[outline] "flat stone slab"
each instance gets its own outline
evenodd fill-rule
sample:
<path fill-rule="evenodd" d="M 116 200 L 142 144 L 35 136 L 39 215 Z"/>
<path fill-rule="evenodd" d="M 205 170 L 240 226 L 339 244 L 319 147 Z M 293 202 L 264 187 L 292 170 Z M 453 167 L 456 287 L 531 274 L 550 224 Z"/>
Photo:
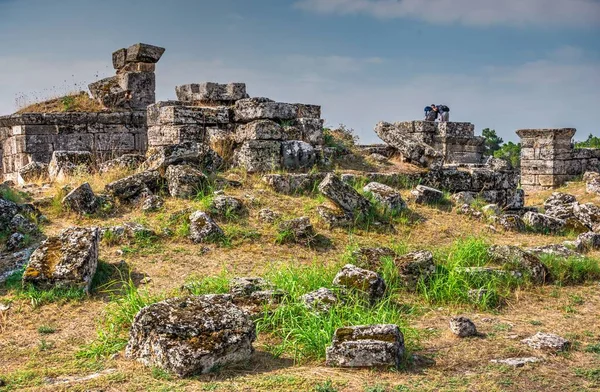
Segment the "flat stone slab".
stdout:
<path fill-rule="evenodd" d="M 236 101 L 242 99 L 248 98 L 248 96 L 245 83 L 234 83 L 222 84 L 210 82 L 203 82 L 205 83 L 180 85 L 175 87 L 176 93 L 178 100 L 185 102 L 220 101 Z"/>
<path fill-rule="evenodd" d="M 527 364 L 542 362 L 543 361 L 541 358 L 533 357 L 521 357 L 519 358 L 496 359 L 490 360 L 490 362 L 496 364 L 509 366 L 517 368 L 525 366 Z"/>

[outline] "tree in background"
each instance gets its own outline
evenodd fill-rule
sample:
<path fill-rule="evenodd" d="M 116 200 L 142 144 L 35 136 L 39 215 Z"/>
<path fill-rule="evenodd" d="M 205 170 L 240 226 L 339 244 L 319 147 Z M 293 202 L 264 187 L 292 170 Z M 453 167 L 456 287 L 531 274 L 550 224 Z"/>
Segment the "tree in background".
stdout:
<path fill-rule="evenodd" d="M 484 156 L 490 156 L 494 155 L 494 152 L 499 150 L 501 147 L 502 142 L 503 144 L 503 139 L 497 136 L 496 131 L 492 129 L 486 128 L 482 130 L 482 135 L 485 140 L 485 147 Z"/>
<path fill-rule="evenodd" d="M 494 157 L 504 159 L 510 162 L 512 166 L 516 169 L 520 168 L 520 164 L 521 144 L 519 143 L 516 144 L 512 142 L 507 142 L 509 143 L 504 144 L 497 150 L 493 154 Z"/>
<path fill-rule="evenodd" d="M 576 148 L 596 148 L 600 149 L 600 137 L 593 136 L 591 133 L 586 140 L 582 142 L 576 142 L 575 145 Z"/>

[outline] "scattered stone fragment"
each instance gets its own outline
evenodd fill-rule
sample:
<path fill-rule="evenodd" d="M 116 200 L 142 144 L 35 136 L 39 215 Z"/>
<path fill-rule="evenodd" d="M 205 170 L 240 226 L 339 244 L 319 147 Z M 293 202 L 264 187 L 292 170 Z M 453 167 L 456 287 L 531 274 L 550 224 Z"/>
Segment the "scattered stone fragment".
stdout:
<path fill-rule="evenodd" d="M 421 141 L 409 137 L 395 124 L 380 122 L 375 126 L 375 132 L 384 142 L 398 150 L 398 151 L 406 161 L 417 165 L 435 170 L 441 168 L 444 158 L 443 154 Z"/>
<path fill-rule="evenodd" d="M 596 172 L 586 172 L 583 177 L 583 180 L 586 184 L 586 192 L 588 193 L 592 193 L 600 195 L 600 173 Z"/>
<path fill-rule="evenodd" d="M 452 332 L 457 336 L 463 338 L 477 335 L 476 325 L 469 319 L 463 316 L 456 317 L 451 318 L 449 325 Z"/>
<path fill-rule="evenodd" d="M 166 179 L 169 191 L 169 193 L 172 197 L 189 199 L 195 197 L 200 192 L 208 186 L 208 178 L 200 171 L 189 165 L 172 165 L 167 168 L 166 173 Z"/>
<path fill-rule="evenodd" d="M 494 224 L 500 227 L 506 231 L 523 232 L 526 230 L 526 226 L 522 218 L 518 215 L 508 214 L 496 216 L 491 216 L 490 221 Z"/>
<path fill-rule="evenodd" d="M 16 233 L 11 234 L 7 241 L 5 246 L 7 251 L 14 251 L 22 247 L 24 243 L 25 239 L 25 235 L 21 234 L 23 233 L 16 232 Z"/>
<path fill-rule="evenodd" d="M 319 312 L 327 312 L 334 306 L 339 302 L 337 297 L 335 293 L 331 290 L 327 288 L 319 288 L 318 290 L 305 294 L 301 298 L 302 301 L 308 309 Z"/>
<path fill-rule="evenodd" d="M 377 153 L 373 153 L 369 155 L 366 158 L 374 162 L 381 163 L 381 164 L 385 163 L 389 161 L 389 158 L 381 154 Z"/>
<path fill-rule="evenodd" d="M 21 168 L 18 173 L 19 175 L 19 183 L 24 184 L 46 179 L 48 176 L 48 164 L 40 162 L 33 161 L 26 165 Z"/>
<path fill-rule="evenodd" d="M 31 256 L 23 277 L 23 284 L 30 283 L 42 289 L 49 289 L 53 287 L 68 287 L 83 288 L 88 293 L 97 267 L 98 257 L 99 229 L 95 228 L 89 228 L 71 227 L 61 232 L 58 236 L 50 237 L 42 243 Z"/>
<path fill-rule="evenodd" d="M 479 219 L 483 216 L 482 212 L 478 211 L 472 207 L 468 204 L 464 204 L 457 208 L 457 213 L 463 215 L 468 216 L 475 219 Z"/>
<path fill-rule="evenodd" d="M 15 214 L 12 219 L 9 226 L 12 231 L 16 231 L 25 234 L 30 234 L 36 232 L 38 229 L 36 225 L 20 214 Z"/>
<path fill-rule="evenodd" d="M 288 173 L 286 174 L 267 174 L 262 177 L 262 181 L 264 182 L 276 192 L 289 195 L 295 195 L 314 191 L 319 183 L 325 178 L 325 173 L 318 173 L 314 174 L 306 173 Z"/>
<path fill-rule="evenodd" d="M 580 252 L 584 253 L 587 252 L 600 249 L 600 233 L 589 232 L 580 234 L 575 242 L 576 249 Z"/>
<path fill-rule="evenodd" d="M 268 290 L 273 288 L 273 285 L 264 279 L 260 277 L 236 277 L 231 280 L 229 284 L 229 293 L 234 296 L 248 296 L 255 292 L 260 291 Z"/>
<path fill-rule="evenodd" d="M 260 277 L 239 277 L 234 279 L 230 282 L 229 291 L 232 302 L 254 317 L 264 314 L 265 308 L 272 310 L 279 304 L 285 295 L 284 291 L 275 289 L 271 283 Z"/>
<path fill-rule="evenodd" d="M 571 257 L 580 257 L 581 255 L 564 245 L 558 244 L 547 245 L 543 246 L 526 248 L 525 251 L 536 255 L 545 254 L 553 255 L 566 258 Z"/>
<path fill-rule="evenodd" d="M 288 234 L 286 240 L 290 240 L 294 242 L 301 243 L 305 243 L 310 244 L 315 238 L 316 234 L 312 225 L 308 217 L 301 217 L 290 220 L 284 221 L 280 223 L 279 228 L 280 233 L 284 233 Z"/>
<path fill-rule="evenodd" d="M 553 351 L 553 352 L 567 350 L 570 345 L 569 341 L 555 334 L 538 332 L 536 334 L 528 338 L 522 340 L 521 342 L 528 345 L 529 347 L 540 350 Z"/>
<path fill-rule="evenodd" d="M 214 198 L 211 204 L 211 209 L 215 211 L 218 215 L 222 216 L 227 217 L 231 215 L 238 216 L 242 215 L 244 211 L 244 207 L 242 201 L 239 199 L 231 196 L 219 195 Z"/>
<path fill-rule="evenodd" d="M 162 186 L 163 181 L 158 171 L 144 171 L 110 183 L 105 186 L 105 190 L 112 196 L 124 203 L 134 203 L 141 202 L 144 200 L 154 192 L 158 192 Z"/>
<path fill-rule="evenodd" d="M 499 215 L 503 212 L 497 204 L 489 204 L 487 205 L 486 205 L 481 209 L 483 213 L 487 216 Z"/>
<path fill-rule="evenodd" d="M 534 212 L 527 212 L 522 218 L 524 222 L 536 231 L 546 233 L 555 233 L 559 232 L 564 229 L 567 221 L 560 219 L 547 215 Z"/>
<path fill-rule="evenodd" d="M 364 268 L 374 270 L 380 270 L 382 261 L 385 258 L 395 259 L 396 253 L 392 249 L 383 247 L 373 248 L 368 248 L 364 247 L 358 249 L 352 253 L 356 263 L 360 268 Z"/>
<path fill-rule="evenodd" d="M 21 270 L 27 263 L 31 255 L 34 251 L 36 247 L 30 247 L 25 249 L 17 251 L 0 252 L 0 283 L 2 283 L 9 277 L 16 272 Z"/>
<path fill-rule="evenodd" d="M 347 264 L 342 269 L 335 277 L 333 283 L 334 285 L 339 286 L 366 294 L 371 302 L 374 302 L 383 297 L 386 289 L 386 284 L 379 274 L 375 272 L 357 267 L 351 264 Z"/>
<path fill-rule="evenodd" d="M 267 208 L 263 209 L 261 209 L 258 214 L 260 221 L 267 223 L 273 223 L 278 220 L 281 216 L 281 213 L 272 210 Z"/>
<path fill-rule="evenodd" d="M 222 230 L 210 216 L 204 212 L 200 211 L 196 211 L 190 215 L 190 233 L 189 238 L 196 243 L 209 242 L 214 241 L 224 236 L 224 232 Z"/>
<path fill-rule="evenodd" d="M 246 313 L 232 303 L 218 296 L 191 296 L 182 298 L 172 298 L 143 308 L 135 317 L 131 328 L 129 341 L 126 350 L 126 356 L 139 361 L 148 366 L 155 366 L 174 373 L 181 377 L 208 372 L 217 366 L 248 360 L 254 351 L 252 344 L 256 337 L 255 326 Z"/>
<path fill-rule="evenodd" d="M 475 202 L 476 197 L 476 193 L 472 192 L 464 191 L 453 194 L 451 197 L 452 199 L 456 204 L 463 205 L 465 204 L 470 205 Z"/>
<path fill-rule="evenodd" d="M 321 218 L 327 225 L 329 229 L 341 227 L 351 227 L 355 222 L 354 216 L 352 214 L 337 210 L 335 210 L 325 206 L 317 206 L 317 213 Z"/>
<path fill-rule="evenodd" d="M 398 268 L 400 277 L 404 285 L 410 290 L 415 290 L 419 282 L 427 280 L 432 275 L 436 272 L 436 267 L 434 263 L 433 254 L 429 251 L 415 251 L 395 258 L 394 262 Z"/>
<path fill-rule="evenodd" d="M 327 366 L 338 367 L 359 368 L 368 367 L 398 367 L 404 354 L 404 338 L 397 325 L 384 324 L 379 325 L 371 325 L 339 328 L 335 331 L 331 347 L 327 347 L 326 354 L 326 362 Z"/>
<path fill-rule="evenodd" d="M 600 207 L 592 203 L 588 203 L 584 204 L 575 203 L 573 206 L 573 213 L 576 218 L 587 227 L 591 230 L 594 230 L 595 227 L 600 224 Z"/>
<path fill-rule="evenodd" d="M 52 181 L 61 181 L 77 173 L 88 173 L 91 169 L 93 160 L 91 152 L 87 151 L 54 151 L 48 168 L 49 176 Z"/>
<path fill-rule="evenodd" d="M 146 197 L 142 203 L 141 207 L 142 211 L 148 212 L 152 212 L 160 210 L 163 206 L 164 202 L 162 198 L 162 197 L 155 195 L 148 195 L 150 196 Z"/>
<path fill-rule="evenodd" d="M 443 192 L 433 188 L 421 185 L 418 185 L 415 189 L 411 191 L 411 194 L 417 204 L 433 204 L 439 202 L 443 200 L 444 196 Z"/>
<path fill-rule="evenodd" d="M 382 205 L 387 211 L 391 211 L 396 212 L 402 210 L 406 208 L 406 204 L 399 193 L 392 188 L 386 185 L 379 183 L 375 182 L 371 182 L 364 187 L 362 191 L 371 193 L 374 199 Z"/>
<path fill-rule="evenodd" d="M 538 257 L 515 246 L 507 245 L 494 245 L 489 248 L 489 254 L 492 259 L 505 265 L 513 265 L 531 277 L 534 283 L 542 284 L 550 280 L 550 274 L 547 268 Z"/>
<path fill-rule="evenodd" d="M 208 172 L 216 172 L 223 164 L 223 159 L 206 144 L 194 142 L 183 142 L 183 143 L 166 146 L 157 147 L 150 153 L 148 158 L 141 166 L 141 170 L 157 170 L 163 173 L 170 165 L 180 165 L 185 164 L 190 165 L 200 170 L 204 170 Z"/>
<path fill-rule="evenodd" d="M 535 363 L 544 361 L 540 358 L 536 357 L 521 357 L 517 358 L 495 359 L 491 360 L 490 362 L 496 364 L 504 365 L 513 367 L 517 368 L 525 366 L 527 364 Z"/>
<path fill-rule="evenodd" d="M 371 203 L 361 195 L 353 188 L 349 185 L 343 182 L 333 173 L 328 173 L 324 180 L 318 186 L 319 191 L 337 206 L 346 213 L 354 215 L 356 214 L 367 215 L 371 207 Z"/>
<path fill-rule="evenodd" d="M 62 204 L 68 209 L 79 214 L 92 214 L 96 212 L 99 206 L 97 198 L 92 189 L 89 183 L 86 182 L 76 188 L 66 195 L 62 200 Z"/>

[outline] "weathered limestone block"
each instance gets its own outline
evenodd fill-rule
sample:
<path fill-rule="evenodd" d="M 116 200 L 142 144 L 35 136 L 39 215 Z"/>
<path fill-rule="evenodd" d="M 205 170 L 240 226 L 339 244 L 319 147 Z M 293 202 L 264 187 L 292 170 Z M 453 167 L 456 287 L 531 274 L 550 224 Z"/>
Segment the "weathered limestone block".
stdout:
<path fill-rule="evenodd" d="M 343 267 L 341 271 L 337 273 L 332 284 L 366 295 L 370 302 L 374 302 L 380 299 L 384 296 L 386 288 L 386 284 L 379 274 L 375 272 L 359 268 L 351 264 L 348 264 Z"/>
<path fill-rule="evenodd" d="M 495 245 L 490 248 L 488 252 L 491 258 L 495 261 L 506 265 L 513 266 L 530 276 L 535 284 L 542 284 L 550 280 L 550 273 L 548 269 L 541 261 L 538 257 L 519 248 L 519 247 L 507 245 L 497 246 Z"/>
<path fill-rule="evenodd" d="M 411 192 L 411 196 L 415 199 L 413 200 L 418 204 L 431 204 L 439 202 L 443 200 L 444 196 L 443 192 L 433 188 L 421 185 L 419 185 Z"/>
<path fill-rule="evenodd" d="M 371 182 L 364 187 L 362 191 L 371 193 L 372 197 L 383 206 L 385 210 L 390 211 L 396 212 L 402 210 L 406 208 L 406 204 L 399 193 L 394 189 L 386 185 L 376 182 Z"/>
<path fill-rule="evenodd" d="M 359 326 L 338 328 L 335 332 L 332 344 L 326 351 L 326 363 L 328 366 L 357 368 L 366 367 L 398 367 L 404 354 L 404 337 L 397 325 L 382 325 Z"/>
<path fill-rule="evenodd" d="M 398 268 L 400 277 L 405 287 L 411 290 L 415 290 L 420 282 L 426 280 L 435 273 L 436 267 L 434 262 L 433 255 L 430 251 L 416 251 L 395 258 L 394 263 Z"/>
<path fill-rule="evenodd" d="M 90 171 L 93 161 L 92 153 L 88 151 L 54 151 L 48 168 L 49 176 L 52 181 L 60 181 L 79 172 L 86 173 Z"/>
<path fill-rule="evenodd" d="M 245 83 L 237 83 L 221 84 L 209 82 L 204 83 L 175 86 L 176 93 L 178 100 L 185 102 L 231 102 L 248 98 L 248 94 L 246 92 L 246 87 Z"/>
<path fill-rule="evenodd" d="M 334 173 L 328 173 L 323 181 L 319 184 L 318 188 L 321 193 L 347 214 L 356 215 L 367 215 L 371 207 L 371 203 L 361 195 L 351 186 L 343 182 Z"/>
<path fill-rule="evenodd" d="M 190 233 L 189 238 L 195 243 L 211 242 L 224 236 L 224 232 L 222 230 L 210 216 L 204 212 L 200 211 L 196 211 L 190 215 Z"/>
<path fill-rule="evenodd" d="M 339 301 L 335 293 L 331 290 L 327 288 L 322 287 L 315 291 L 305 294 L 301 296 L 301 300 L 307 308 L 313 311 L 320 312 L 327 312 L 334 306 L 339 303 Z"/>
<path fill-rule="evenodd" d="M 62 204 L 68 209 L 79 214 L 92 214 L 96 212 L 99 206 L 98 200 L 89 183 L 86 182 L 77 187 L 67 194 L 62 200 Z"/>
<path fill-rule="evenodd" d="M 182 298 L 172 298 L 143 308 L 135 317 L 131 328 L 129 341 L 126 350 L 126 356 L 139 361 L 148 366 L 155 366 L 174 373 L 181 377 L 208 372 L 217 366 L 234 362 L 247 361 L 253 353 L 252 343 L 256 337 L 255 327 L 248 314 L 221 296 L 191 296 Z"/>
<path fill-rule="evenodd" d="M 586 192 L 589 193 L 594 193 L 600 195 L 600 173 L 596 172 L 586 172 L 584 175 L 583 180 L 586 184 Z"/>
<path fill-rule="evenodd" d="M 117 74 L 120 74 L 132 72 L 141 72 L 154 73 L 156 68 L 156 63 L 137 62 L 135 63 L 127 63 L 121 68 L 117 70 Z"/>
<path fill-rule="evenodd" d="M 237 125 L 235 131 L 235 142 L 242 143 L 247 140 L 286 140 L 286 135 L 284 134 L 282 126 L 276 122 L 271 120 L 257 120 L 249 123 Z"/>
<path fill-rule="evenodd" d="M 280 223 L 279 228 L 280 233 L 289 233 L 290 239 L 292 241 L 298 243 L 310 244 L 315 238 L 316 234 L 312 225 L 308 217 L 301 217 L 290 220 L 287 220 Z"/>
<path fill-rule="evenodd" d="M 249 122 L 262 119 L 281 120 L 292 120 L 298 117 L 298 109 L 294 104 L 286 103 L 276 102 L 267 98 L 249 98 L 240 100 L 235 103 L 234 114 L 234 118 L 236 122 Z"/>
<path fill-rule="evenodd" d="M 519 215 L 511 214 L 504 214 L 502 215 L 495 215 L 490 217 L 490 221 L 494 224 L 499 226 L 506 231 L 523 232 L 526 230 L 526 226 L 523 220 Z"/>
<path fill-rule="evenodd" d="M 300 194 L 314 191 L 319 183 L 325 178 L 326 173 L 305 174 L 303 173 L 290 173 L 286 174 L 267 174 L 262 177 L 262 181 L 272 188 L 275 192 L 289 195 Z"/>
<path fill-rule="evenodd" d="M 211 206 L 211 210 L 215 211 L 219 215 L 225 217 L 232 215 L 238 216 L 244 213 L 244 207 L 243 202 L 239 199 L 231 196 L 219 195 L 212 200 Z"/>
<path fill-rule="evenodd" d="M 559 232 L 565 228 L 566 222 L 565 220 L 559 219 L 551 216 L 530 211 L 526 213 L 523 217 L 523 221 L 532 228 L 537 231 L 547 233 L 555 233 Z"/>
<path fill-rule="evenodd" d="M 7 251 L 12 252 L 22 248 L 26 238 L 24 234 L 17 232 L 12 234 L 11 234 L 6 242 L 5 247 Z"/>
<path fill-rule="evenodd" d="M 12 217 L 8 228 L 12 231 L 19 232 L 25 234 L 30 234 L 36 232 L 38 228 L 35 223 L 32 222 L 26 218 L 21 214 L 17 214 Z"/>
<path fill-rule="evenodd" d="M 249 172 L 263 172 L 279 170 L 281 167 L 281 141 L 261 140 L 247 140 L 234 152 L 234 161 L 236 165 L 244 168 Z"/>
<path fill-rule="evenodd" d="M 200 171 L 188 165 L 170 165 L 166 171 L 166 180 L 168 185 L 169 193 L 172 197 L 181 198 L 193 198 L 202 190 L 208 186 L 208 178 Z"/>
<path fill-rule="evenodd" d="M 147 121 L 149 126 L 164 125 L 205 125 L 226 124 L 230 122 L 230 108 L 223 106 L 212 107 L 198 106 L 184 106 L 181 102 L 165 101 L 148 106 L 147 111 Z"/>
<path fill-rule="evenodd" d="M 117 75 L 117 80 L 121 89 L 128 92 L 128 106 L 135 109 L 145 109 L 147 106 L 155 103 L 155 89 L 156 87 L 155 72 L 128 72 Z"/>
<path fill-rule="evenodd" d="M 155 46 L 147 44 L 142 43 L 138 43 L 133 45 L 126 49 L 126 54 L 125 63 L 135 63 L 139 62 L 144 63 L 157 63 L 160 59 L 165 51 L 165 48 Z M 121 56 L 122 54 L 122 48 L 121 50 Z"/>
<path fill-rule="evenodd" d="M 583 253 L 588 252 L 594 250 L 600 250 L 600 233 L 588 232 L 587 233 L 583 233 L 579 235 L 575 242 L 576 247 L 578 251 Z"/>
<path fill-rule="evenodd" d="M 261 209 L 258 214 L 259 220 L 262 222 L 269 223 L 273 223 L 279 219 L 280 217 L 281 219 L 282 214 L 276 211 L 270 210 L 272 209 L 264 208 L 266 209 Z"/>
<path fill-rule="evenodd" d="M 141 170 L 158 170 L 163 173 L 171 165 L 187 164 L 209 172 L 213 172 L 219 169 L 223 163 L 221 157 L 208 146 L 206 144 L 194 142 L 186 142 L 175 145 L 157 147 L 149 154 L 148 158 L 141 166 Z"/>
<path fill-rule="evenodd" d="M 452 199 L 456 204 L 463 205 L 465 204 L 470 205 L 474 203 L 477 196 L 476 192 L 462 191 L 457 193 L 456 193 L 451 196 Z"/>
<path fill-rule="evenodd" d="M 53 287 L 70 287 L 83 288 L 88 293 L 97 267 L 99 236 L 98 228 L 85 228 L 73 227 L 62 231 L 58 236 L 48 238 L 33 252 L 23 276 L 23 284 L 30 283 L 42 289 L 49 289 Z"/>
<path fill-rule="evenodd" d="M 546 254 L 553 255 L 566 258 L 573 257 L 578 257 L 582 255 L 572 250 L 564 245 L 558 244 L 547 245 L 543 246 L 526 248 L 525 251 L 536 255 Z"/>
<path fill-rule="evenodd" d="M 576 218 L 587 227 L 591 230 L 595 230 L 600 223 L 600 207 L 592 203 L 587 203 L 583 204 L 575 203 L 573 206 L 573 213 Z"/>
<path fill-rule="evenodd" d="M 112 77 L 106 78 L 90 84 L 88 86 L 93 99 L 94 98 L 106 108 L 128 108 L 129 94 L 126 89 L 122 88 L 119 82 L 119 79 L 116 75 Z"/>
<path fill-rule="evenodd" d="M 164 201 L 162 197 L 155 195 L 148 195 L 143 201 L 141 206 L 141 210 L 145 212 L 152 212 L 160 210 L 163 206 L 164 205 Z"/>
<path fill-rule="evenodd" d="M 123 48 L 120 49 L 112 53 L 112 60 L 114 69 L 118 70 L 123 67 L 124 67 L 126 63 L 127 53 L 127 49 Z"/>
<path fill-rule="evenodd" d="M 232 302 L 253 317 L 264 315 L 266 308 L 274 309 L 281 301 L 285 295 L 284 291 L 275 289 L 274 285 L 262 278 L 258 277 L 239 277 L 233 279 L 230 283 L 229 288 L 229 292 L 232 298 Z"/>
<path fill-rule="evenodd" d="M 537 332 L 536 334 L 528 338 L 522 340 L 521 342 L 528 345 L 530 347 L 535 349 L 549 351 L 553 352 L 562 351 L 568 349 L 570 345 L 569 341 L 557 335 L 548 333 Z"/>
<path fill-rule="evenodd" d="M 457 336 L 462 338 L 477 335 L 476 325 L 469 319 L 463 316 L 458 316 L 460 317 L 455 317 L 451 318 L 449 325 L 450 325 L 450 331 Z"/>
<path fill-rule="evenodd" d="M 108 184 L 105 187 L 106 192 L 125 203 L 141 201 L 148 197 L 154 192 L 158 191 L 162 186 L 162 179 L 158 171 L 145 171 L 118 180 Z"/>
<path fill-rule="evenodd" d="M 315 150 L 310 143 L 297 140 L 292 140 L 290 141 L 285 141 L 281 143 L 282 165 L 284 169 L 291 170 L 308 169 L 315 165 L 317 161 L 317 155 Z"/>
<path fill-rule="evenodd" d="M 333 209 L 326 206 L 317 206 L 317 212 L 320 217 L 327 225 L 330 230 L 336 228 L 343 228 L 352 227 L 355 222 L 355 218 L 354 214 L 347 213 L 342 211 L 338 209 Z"/>
<path fill-rule="evenodd" d="M 383 122 L 379 122 L 375 128 L 375 133 L 387 144 L 397 149 L 399 153 L 403 156 L 405 160 L 416 165 L 432 169 L 439 169 L 443 163 L 443 155 L 424 142 L 411 138 L 410 134 L 406 134 L 394 124 Z"/>
<path fill-rule="evenodd" d="M 101 163 L 99 167 L 99 173 L 106 173 L 112 170 L 133 170 L 137 168 L 145 159 L 144 155 L 138 154 L 124 154 L 119 157 L 102 163 Z"/>
<path fill-rule="evenodd" d="M 21 168 L 18 173 L 18 184 L 24 184 L 29 183 L 38 180 L 42 180 L 48 178 L 48 164 L 46 163 L 37 162 L 33 161 L 26 165 Z"/>
<path fill-rule="evenodd" d="M 307 142 L 314 146 L 319 146 L 324 144 L 323 135 L 324 120 L 317 117 L 313 118 L 299 118 L 295 120 L 291 126 L 287 127 L 283 126 L 286 133 L 296 133 L 300 135 L 297 139 Z M 293 137 L 289 137 L 289 139 L 296 139 Z"/>
<path fill-rule="evenodd" d="M 0 225 L 3 227 L 10 223 L 14 216 L 20 212 L 19 206 L 15 203 L 11 201 L 0 198 Z"/>

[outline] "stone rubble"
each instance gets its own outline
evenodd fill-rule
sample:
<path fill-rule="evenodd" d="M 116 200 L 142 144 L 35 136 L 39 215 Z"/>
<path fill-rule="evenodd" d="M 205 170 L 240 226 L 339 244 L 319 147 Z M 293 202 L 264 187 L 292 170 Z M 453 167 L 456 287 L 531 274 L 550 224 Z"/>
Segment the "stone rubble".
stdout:
<path fill-rule="evenodd" d="M 525 344 L 534 349 L 543 350 L 552 352 L 563 351 L 568 349 L 570 345 L 569 341 L 555 334 L 538 332 L 536 334 L 528 338 L 522 340 L 521 342 Z"/>
<path fill-rule="evenodd" d="M 370 302 L 375 302 L 384 296 L 386 288 L 386 284 L 380 275 L 375 272 L 359 268 L 351 264 L 347 264 L 337 273 L 333 281 L 334 285 L 350 290 L 354 290 L 361 294 L 363 294 L 368 298 Z"/>
<path fill-rule="evenodd" d="M 488 253 L 493 260 L 504 265 L 514 266 L 530 276 L 535 284 L 542 284 L 551 280 L 550 273 L 548 269 L 541 261 L 538 257 L 515 246 L 509 245 L 495 245 L 490 247 Z"/>
<path fill-rule="evenodd" d="M 386 185 L 379 183 L 375 182 L 371 182 L 363 188 L 363 191 L 371 194 L 375 200 L 383 206 L 386 211 L 397 212 L 403 210 L 407 207 L 405 202 L 397 191 L 390 187 Z"/>
<path fill-rule="evenodd" d="M 412 192 L 411 190 L 411 195 L 414 199 L 415 203 L 420 204 L 433 204 L 441 201 L 445 197 L 442 191 L 429 187 L 422 185 L 418 185 Z"/>
<path fill-rule="evenodd" d="M 460 317 L 455 317 L 451 318 L 449 325 L 450 329 L 452 333 L 461 338 L 473 336 L 477 336 L 477 332 L 475 324 L 469 319 L 463 316 L 458 316 Z"/>
<path fill-rule="evenodd" d="M 201 211 L 196 211 L 190 215 L 190 231 L 189 238 L 195 243 L 211 242 L 223 237 L 224 237 L 224 233 L 214 220 L 206 213 Z"/>
<path fill-rule="evenodd" d="M 69 192 L 62 200 L 61 204 L 68 209 L 79 214 L 92 214 L 96 212 L 99 207 L 99 202 L 90 185 L 86 182 Z"/>

